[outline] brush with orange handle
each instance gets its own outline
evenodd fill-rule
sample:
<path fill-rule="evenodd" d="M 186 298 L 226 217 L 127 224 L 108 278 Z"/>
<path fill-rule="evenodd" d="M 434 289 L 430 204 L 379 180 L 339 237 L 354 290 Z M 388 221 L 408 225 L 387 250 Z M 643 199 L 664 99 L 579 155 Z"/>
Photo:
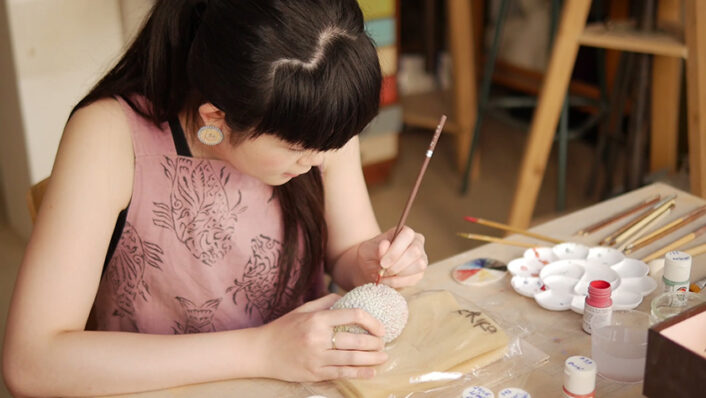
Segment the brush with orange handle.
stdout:
<path fill-rule="evenodd" d="M 562 243 L 562 241 L 554 238 L 539 234 L 500 223 L 480 218 L 466 216 L 464 220 L 474 223 L 487 226 L 492 227 L 503 230 L 516 233 L 544 241 L 553 243 L 557 244 Z"/>

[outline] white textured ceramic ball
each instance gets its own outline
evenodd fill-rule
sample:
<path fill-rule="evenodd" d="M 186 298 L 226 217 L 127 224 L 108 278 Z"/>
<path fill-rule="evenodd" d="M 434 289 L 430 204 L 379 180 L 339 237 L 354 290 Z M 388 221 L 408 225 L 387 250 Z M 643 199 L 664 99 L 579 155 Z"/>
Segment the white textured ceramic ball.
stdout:
<path fill-rule="evenodd" d="M 377 319 L 385 326 L 385 334 L 382 338 L 385 343 L 391 342 L 401 334 L 407 322 L 409 312 L 406 300 L 403 296 L 394 289 L 386 285 L 380 284 L 368 283 L 351 290 L 334 304 L 331 309 L 359 308 L 364 310 Z M 350 324 L 336 327 L 336 331 L 343 331 L 353 333 L 369 333 L 359 326 Z"/>

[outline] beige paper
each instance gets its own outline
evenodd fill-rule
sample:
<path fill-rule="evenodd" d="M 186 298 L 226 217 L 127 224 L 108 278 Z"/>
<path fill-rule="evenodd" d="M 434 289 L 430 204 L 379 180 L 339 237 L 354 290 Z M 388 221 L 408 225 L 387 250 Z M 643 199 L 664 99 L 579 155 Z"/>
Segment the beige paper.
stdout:
<path fill-rule="evenodd" d="M 389 360 L 377 368 L 377 375 L 372 379 L 359 379 L 339 380 L 335 382 L 340 391 L 347 397 L 387 397 L 391 394 L 402 396 L 411 392 L 422 391 L 437 387 L 449 381 L 412 382 L 432 372 L 457 372 L 466 373 L 489 364 L 501 358 L 507 349 L 508 337 L 493 320 L 480 311 L 461 309 L 451 293 L 444 291 L 422 293 L 408 300 L 410 313 L 408 323 L 403 333 L 385 348 L 389 355 Z"/>

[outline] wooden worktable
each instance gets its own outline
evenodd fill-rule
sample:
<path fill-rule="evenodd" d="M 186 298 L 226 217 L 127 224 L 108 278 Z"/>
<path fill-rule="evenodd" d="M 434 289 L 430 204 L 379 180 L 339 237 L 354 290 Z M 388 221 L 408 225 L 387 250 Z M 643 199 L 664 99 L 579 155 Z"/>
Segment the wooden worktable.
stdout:
<path fill-rule="evenodd" d="M 555 312 L 542 309 L 534 300 L 519 295 L 511 289 L 509 275 L 500 281 L 484 287 L 470 287 L 457 284 L 449 274 L 455 266 L 475 258 L 490 257 L 506 262 L 522 255 L 523 249 L 495 244 L 488 244 L 457 255 L 431 265 L 418 289 L 445 289 L 472 301 L 490 314 L 498 314 L 504 318 L 525 326 L 529 332 L 523 339 L 550 356 L 545 364 L 515 379 L 510 384 L 493 388 L 495 394 L 503 387 L 520 387 L 532 394 L 534 398 L 560 397 L 563 378 L 563 363 L 567 357 L 575 355 L 591 356 L 591 338 L 581 330 L 581 316 L 571 311 Z M 697 207 L 706 204 L 705 200 L 663 184 L 655 184 L 570 214 L 535 227 L 531 230 L 544 234 L 593 246 L 620 223 L 587 237 L 574 237 L 574 233 L 579 229 L 657 193 L 664 195 L 677 194 L 676 208 L 663 224 L 675 219 Z M 161 397 L 195 397 L 226 396 L 249 397 L 308 397 L 315 393 L 300 384 L 258 379 L 248 379 L 202 384 L 146 393 L 128 395 L 134 397 L 154 398 Z M 608 381 L 598 376 L 596 397 L 642 397 L 642 383 L 622 384 Z M 705 223 L 704 219 L 635 253 L 638 258 Z M 692 267 L 691 281 L 706 277 L 706 255 L 695 257 Z M 654 292 L 646 297 L 637 309 L 648 313 L 651 299 L 660 292 L 661 284 Z M 687 245 L 690 247 L 705 242 L 706 236 Z M 511 236 L 512 240 L 535 241 L 519 236 Z M 434 237 L 427 237 L 427 244 L 434 245 Z M 334 398 L 333 394 L 326 394 L 330 398 Z M 661 280 L 661 272 L 656 276 Z"/>

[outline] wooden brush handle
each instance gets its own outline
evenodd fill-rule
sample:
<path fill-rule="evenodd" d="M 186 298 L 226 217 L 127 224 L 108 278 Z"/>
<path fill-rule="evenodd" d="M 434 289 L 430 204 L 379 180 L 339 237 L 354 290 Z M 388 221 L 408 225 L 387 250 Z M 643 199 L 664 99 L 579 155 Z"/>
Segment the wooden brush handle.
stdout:
<path fill-rule="evenodd" d="M 695 239 L 699 236 L 706 232 L 706 225 L 701 227 L 695 231 L 684 236 L 676 240 L 664 247 L 654 252 L 647 256 L 642 259 L 643 262 L 648 262 L 656 258 L 658 258 L 670 251 L 678 249 L 687 243 Z"/>
<path fill-rule="evenodd" d="M 510 241 L 499 238 L 483 235 L 474 234 L 466 233 L 457 233 L 457 235 L 467 239 L 483 241 L 502 244 L 521 247 L 532 248 L 537 247 L 537 245 L 529 243 L 513 241 Z"/>
<path fill-rule="evenodd" d="M 657 195 L 654 197 L 646 200 L 638 204 L 623 211 L 613 215 L 605 219 L 591 225 L 580 230 L 575 234 L 579 235 L 588 235 L 604 227 L 620 220 L 621 219 L 639 211 L 652 205 L 657 203 L 660 199 L 660 195 Z"/>
<path fill-rule="evenodd" d="M 676 220 L 671 223 L 636 241 L 632 244 L 627 246 L 626 254 L 636 251 L 666 236 L 684 226 L 685 226 L 706 214 L 706 206 L 703 206 L 691 212 L 687 215 Z"/>

